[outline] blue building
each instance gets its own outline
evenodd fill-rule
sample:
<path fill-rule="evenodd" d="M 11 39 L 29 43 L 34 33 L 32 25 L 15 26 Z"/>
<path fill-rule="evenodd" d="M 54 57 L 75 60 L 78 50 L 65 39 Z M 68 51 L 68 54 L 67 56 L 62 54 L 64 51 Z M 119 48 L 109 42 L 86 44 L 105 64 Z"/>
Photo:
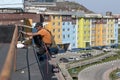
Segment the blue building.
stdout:
<path fill-rule="evenodd" d="M 64 16 L 62 16 L 63 20 L 62 18 L 62 43 L 65 44 L 69 44 L 68 50 L 69 49 L 76 48 L 76 24 L 73 24 L 72 21 L 72 17 L 68 15 Z"/>
<path fill-rule="evenodd" d="M 115 42 L 114 46 L 117 46 L 118 44 L 118 19 L 115 20 L 114 31 Z"/>

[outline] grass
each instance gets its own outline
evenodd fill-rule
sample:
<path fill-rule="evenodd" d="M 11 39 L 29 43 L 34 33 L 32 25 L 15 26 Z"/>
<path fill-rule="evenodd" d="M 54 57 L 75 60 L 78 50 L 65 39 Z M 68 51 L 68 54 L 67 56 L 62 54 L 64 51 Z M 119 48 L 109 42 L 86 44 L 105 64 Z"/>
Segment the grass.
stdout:
<path fill-rule="evenodd" d="M 120 59 L 120 51 L 115 52 L 117 53 L 117 56 L 112 56 L 102 60 L 103 61 L 94 62 L 96 63 L 89 64 L 82 66 L 74 68 L 68 70 L 71 76 L 76 75 L 78 75 L 79 72 L 84 69 L 88 67 L 93 65 L 102 63 L 114 60 L 119 59 Z M 115 73 L 120 72 L 120 69 L 118 69 L 114 70 L 111 74 L 110 72 L 110 78 L 113 80 L 115 80 L 119 78 L 119 77 L 115 75 L 117 74 Z M 118 35 L 119 33 L 118 37 L 118 41 L 120 44 L 120 30 L 119 28 Z M 94 57 L 97 57 L 103 55 L 103 54 L 99 55 Z M 120 49 L 120 46 L 117 47 Z M 72 80 L 76 80 L 78 79 L 74 79 Z M 87 58 L 86 60 L 88 60 Z M 93 58 L 93 57 L 92 56 L 92 58 Z"/>
<path fill-rule="evenodd" d="M 120 50 L 119 52 L 118 50 L 117 55 L 108 57 L 109 58 L 104 59 L 100 61 L 89 64 L 78 67 L 74 68 L 68 70 L 71 76 L 75 76 L 76 75 L 77 76 L 80 71 L 88 67 L 93 65 L 102 63 L 114 60 L 119 59 L 120 59 Z M 99 54 L 99 56 L 100 56 L 100 55 Z M 114 77 L 114 76 L 113 75 L 113 77 Z"/>
<path fill-rule="evenodd" d="M 118 31 L 118 41 L 120 44 L 120 28 Z"/>
<path fill-rule="evenodd" d="M 120 72 L 120 69 L 118 68 L 109 74 L 111 75 L 109 76 L 111 80 L 115 80 L 119 78 L 120 78 L 120 77 L 119 77 L 115 74 L 118 72 Z"/>
<path fill-rule="evenodd" d="M 82 60 L 75 61 L 71 62 L 68 63 L 71 64 L 78 62 L 87 60 L 95 58 L 101 56 L 105 54 L 107 54 L 107 52 L 103 52 L 105 53 L 102 53 L 98 55 L 91 57 L 86 58 Z"/>

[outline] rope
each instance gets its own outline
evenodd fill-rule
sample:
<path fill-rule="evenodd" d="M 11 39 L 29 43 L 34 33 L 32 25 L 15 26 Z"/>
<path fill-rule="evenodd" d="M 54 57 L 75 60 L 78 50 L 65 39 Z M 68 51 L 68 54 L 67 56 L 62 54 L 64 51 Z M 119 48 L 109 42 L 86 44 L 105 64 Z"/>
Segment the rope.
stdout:
<path fill-rule="evenodd" d="M 41 69 L 39 60 L 36 53 L 34 46 L 33 45 L 33 49 L 35 56 L 36 59 L 38 64 L 39 70 L 41 74 L 42 79 L 45 80 L 44 75 L 44 73 L 39 69 Z"/>
<path fill-rule="evenodd" d="M 48 73 L 48 58 L 52 59 L 51 58 L 51 57 L 47 47 L 44 42 L 42 42 L 45 48 L 46 52 L 47 59 L 46 61 L 46 65 L 47 75 Z"/>
<path fill-rule="evenodd" d="M 48 55 L 51 60 L 51 57 L 47 48 L 44 42 L 43 41 L 44 46 L 45 46 L 47 58 L 47 63 L 48 61 Z M 60 73 L 57 75 L 59 76 L 59 80 L 61 80 L 62 79 L 60 75 Z M 47 64 L 47 74 L 48 72 L 48 62 Z"/>
<path fill-rule="evenodd" d="M 48 58 L 52 59 L 51 58 L 51 57 L 47 47 L 43 41 L 44 46 L 46 50 L 46 56 L 47 58 L 46 65 L 47 75 L 48 73 Z M 34 46 L 33 48 L 37 62 L 38 64 L 39 70 L 43 79 L 44 80 L 45 80 L 45 78 L 44 74 L 40 69 L 40 63 L 36 53 L 35 52 Z M 23 25 L 19 25 L 27 28 L 33 28 L 31 26 Z M 60 78 L 60 75 L 59 76 Z"/>

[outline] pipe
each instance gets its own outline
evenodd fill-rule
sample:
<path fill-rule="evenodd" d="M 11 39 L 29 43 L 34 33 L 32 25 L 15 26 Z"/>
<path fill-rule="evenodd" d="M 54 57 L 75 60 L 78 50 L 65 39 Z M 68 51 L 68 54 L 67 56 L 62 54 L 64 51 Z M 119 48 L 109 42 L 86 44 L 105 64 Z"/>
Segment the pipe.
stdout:
<path fill-rule="evenodd" d="M 6 59 L 4 65 L 0 74 L 0 80 L 10 80 L 10 77 L 13 64 L 13 60 L 15 55 L 16 43 L 17 39 L 16 41 L 18 34 L 18 29 L 17 25 L 15 25 L 15 29 L 14 32 L 10 46 Z"/>

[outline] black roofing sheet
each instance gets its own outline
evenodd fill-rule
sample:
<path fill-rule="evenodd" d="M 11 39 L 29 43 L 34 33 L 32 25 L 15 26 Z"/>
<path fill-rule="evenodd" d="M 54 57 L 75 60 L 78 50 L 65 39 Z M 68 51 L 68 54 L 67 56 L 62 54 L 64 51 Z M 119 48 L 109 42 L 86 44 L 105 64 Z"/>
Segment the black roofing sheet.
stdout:
<path fill-rule="evenodd" d="M 10 43 L 13 35 L 14 29 L 16 27 L 12 26 L 8 25 L 10 26 L 4 26 L 0 25 L 0 43 Z"/>

